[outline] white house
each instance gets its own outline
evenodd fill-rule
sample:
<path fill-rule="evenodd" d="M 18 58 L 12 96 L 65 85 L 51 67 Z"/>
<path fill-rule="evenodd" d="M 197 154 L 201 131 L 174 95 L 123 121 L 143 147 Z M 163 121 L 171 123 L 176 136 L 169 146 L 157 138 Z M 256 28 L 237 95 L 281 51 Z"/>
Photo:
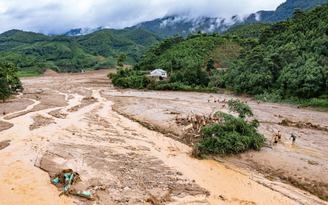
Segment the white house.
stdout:
<path fill-rule="evenodd" d="M 165 70 L 161 69 L 156 69 L 150 72 L 150 76 L 156 76 L 166 78 L 167 76 L 167 72 Z"/>

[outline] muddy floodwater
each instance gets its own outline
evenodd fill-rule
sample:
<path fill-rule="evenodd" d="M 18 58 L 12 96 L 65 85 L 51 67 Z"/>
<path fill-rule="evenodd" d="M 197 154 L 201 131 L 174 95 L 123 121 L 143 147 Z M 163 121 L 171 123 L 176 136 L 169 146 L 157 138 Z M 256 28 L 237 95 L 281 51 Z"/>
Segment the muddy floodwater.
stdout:
<path fill-rule="evenodd" d="M 301 109 L 287 105 L 257 102 L 247 98 L 241 98 L 249 104 L 260 123 L 259 131 L 266 137 L 266 144 L 260 152 L 251 151 L 237 156 L 201 160 L 191 157 L 193 141 L 185 137 L 183 129 L 175 123 L 176 116 L 185 116 L 192 113 L 207 115 L 219 110 L 229 112 L 222 103 L 207 102 L 213 96 L 222 99 L 240 98 L 232 95 L 185 92 L 159 92 L 139 90 L 119 89 L 113 87 L 107 77 L 109 70 L 101 70 L 76 74 L 58 74 L 48 70 L 43 76 L 23 78 L 24 92 L 5 103 L 0 103 L 0 205 L 71 204 L 105 204 L 132 204 L 213 205 L 227 204 L 246 205 L 305 204 L 303 205 L 327 204 L 328 194 L 328 114 L 307 109 Z M 80 174 L 81 180 L 79 189 L 90 191 L 94 197 L 94 202 L 82 197 L 59 195 L 63 190 L 50 183 L 51 177 L 64 169 L 72 169 Z M 276 145 L 272 145 L 272 137 L 280 129 L 283 134 L 281 141 Z M 289 139 L 292 132 L 298 136 L 294 144 Z"/>

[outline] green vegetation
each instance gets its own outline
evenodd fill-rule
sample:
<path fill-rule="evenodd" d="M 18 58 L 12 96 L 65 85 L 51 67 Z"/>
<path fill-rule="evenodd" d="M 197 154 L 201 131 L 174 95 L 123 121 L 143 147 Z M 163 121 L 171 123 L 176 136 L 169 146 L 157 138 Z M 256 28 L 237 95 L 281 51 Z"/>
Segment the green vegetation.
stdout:
<path fill-rule="evenodd" d="M 148 69 L 159 68 L 169 71 L 173 71 L 184 69 L 189 69 L 202 68 L 204 65 L 204 61 L 208 60 L 208 56 L 212 49 L 216 46 L 224 43 L 224 39 L 220 37 L 215 33 L 211 35 L 198 33 L 194 35 L 189 35 L 185 40 L 182 36 L 177 36 L 170 38 L 166 39 L 160 43 L 154 46 L 142 56 L 142 61 L 136 65 L 136 67 L 144 70 Z"/>
<path fill-rule="evenodd" d="M 225 32 L 223 33 L 229 33 L 227 34 L 239 36 L 245 38 L 258 38 L 263 31 L 269 27 L 270 27 L 271 24 L 269 23 L 254 23 L 250 24 L 239 24 L 230 28 Z"/>
<path fill-rule="evenodd" d="M 328 49 L 328 38 L 327 34 L 328 24 L 328 3 L 306 13 L 296 9 L 293 18 L 287 21 L 274 24 L 262 32 L 259 38 L 259 44 L 243 53 L 233 66 L 222 75 L 225 83 L 225 87 L 235 90 L 238 93 L 246 93 L 254 95 L 260 95 L 265 93 L 269 93 L 273 96 L 277 96 L 282 99 L 291 98 L 309 99 L 316 98 L 327 99 L 328 89 Z"/>
<path fill-rule="evenodd" d="M 44 36 L 46 35 L 30 32 L 25 32 L 17 30 L 13 30 L 0 34 L 0 61 L 13 63 L 19 67 L 21 73 L 25 76 L 41 74 L 48 68 L 52 69 L 58 72 L 78 72 L 82 70 L 92 69 L 115 68 L 116 64 L 116 59 L 122 54 L 126 55 L 125 62 L 132 65 L 139 61 L 142 53 L 146 51 L 150 45 L 157 43 L 161 38 L 156 35 L 144 30 L 138 29 L 127 29 L 121 30 L 105 29 L 88 35 L 75 37 L 61 36 Z"/>
<path fill-rule="evenodd" d="M 206 126 L 202 128 L 201 133 L 202 140 L 195 145 L 193 151 L 193 155 L 200 158 L 204 155 L 212 154 L 217 155 L 224 156 L 237 153 L 240 153 L 250 149 L 259 150 L 262 146 L 265 140 L 265 139 L 261 134 L 257 133 L 256 129 L 260 123 L 256 120 L 249 122 L 244 118 L 246 114 L 251 116 L 253 115 L 251 110 L 247 104 L 244 104 L 238 100 L 232 100 L 227 102 L 231 111 L 236 111 L 239 115 L 244 117 L 235 117 L 232 115 L 221 112 L 214 113 L 222 118 L 223 123 L 215 124 L 211 126 Z"/>
<path fill-rule="evenodd" d="M 18 68 L 12 64 L 6 63 L 0 63 L 0 99 L 4 102 L 9 98 L 11 94 L 16 93 L 14 92 L 22 91 L 23 89 L 22 85 L 19 79 L 17 74 L 18 70 Z"/>
<path fill-rule="evenodd" d="M 119 68 L 121 69 L 118 69 L 116 74 L 112 73 L 111 73 L 107 76 L 110 77 L 112 79 L 112 83 L 117 86 L 124 87 L 134 88 L 139 89 L 147 87 L 149 85 L 150 81 L 145 75 L 146 73 L 141 71 L 137 71 L 130 69 L 125 69 Z"/>
<path fill-rule="evenodd" d="M 280 102 L 291 102 L 298 103 L 304 106 L 312 106 L 327 107 L 328 95 L 328 23 L 328 4 L 324 4 L 306 13 L 296 8 L 293 18 L 283 22 L 268 24 L 241 25 L 231 29 L 223 35 L 198 33 L 187 37 L 175 36 L 167 39 L 153 46 L 141 57 L 141 61 L 135 65 L 134 70 L 150 71 L 158 67 L 168 72 L 170 78 L 162 81 L 150 80 L 143 88 L 160 90 L 181 90 L 214 91 L 220 88 L 229 89 L 238 94 L 246 93 L 254 96 L 258 99 Z M 125 78 L 125 82 L 136 79 L 126 76 L 120 76 Z M 124 87 L 131 87 L 133 83 L 124 83 Z M 114 85 L 123 86 L 114 83 L 121 81 L 113 81 Z M 131 76 L 137 73 L 130 72 Z M 119 74 L 115 78 L 120 78 Z"/>
<path fill-rule="evenodd" d="M 5 101 L 5 100 L 9 98 L 11 94 L 12 93 L 10 88 L 8 84 L 4 78 L 0 78 L 0 98 L 4 103 Z"/>
<path fill-rule="evenodd" d="M 11 62 L 18 67 L 21 76 L 37 75 L 43 73 L 45 69 L 50 68 L 58 72 L 77 72 L 81 70 L 88 70 L 115 67 L 125 64 L 134 64 L 133 71 L 121 71 L 111 77 L 115 85 L 125 87 L 161 90 L 176 90 L 213 92 L 221 88 L 231 90 L 238 94 L 245 93 L 256 96 L 257 99 L 268 100 L 280 102 L 297 102 L 305 106 L 309 105 L 326 107 L 328 99 L 328 31 L 328 4 L 323 4 L 307 12 L 296 9 L 292 18 L 285 21 L 272 24 L 263 23 L 244 25 L 239 25 L 228 30 L 224 35 L 195 33 L 186 37 L 176 36 L 158 42 L 161 38 L 150 32 L 140 29 L 134 29 L 130 28 L 121 30 L 105 29 L 88 35 L 75 37 L 61 36 L 47 36 L 30 32 L 25 32 L 14 30 L 6 32 L 0 35 L 0 62 Z M 148 71 L 159 68 L 168 72 L 169 78 L 158 80 L 146 77 Z M 298 1 L 289 0 L 277 9 L 294 8 Z M 322 1 L 312 1 L 313 5 Z"/>
<path fill-rule="evenodd" d="M 228 104 L 230 111 L 237 112 L 239 115 L 239 117 L 244 119 L 246 116 L 251 117 L 253 116 L 253 114 L 249 106 L 248 105 L 243 103 L 239 100 L 230 100 L 229 99 Z"/>
<path fill-rule="evenodd" d="M 118 66 L 122 67 L 124 62 L 126 59 L 126 55 L 122 53 L 122 55 L 121 53 L 117 59 L 117 66 Z"/>
<path fill-rule="evenodd" d="M 194 35 L 189 35 L 186 39 L 180 36 L 176 36 L 167 39 L 155 45 L 142 56 L 142 60 L 134 66 L 134 72 L 123 72 L 121 71 L 111 76 L 114 85 L 124 87 L 135 87 L 131 82 L 127 83 L 129 80 L 134 81 L 136 76 L 140 77 L 140 73 L 135 71 L 149 71 L 158 68 L 165 70 L 169 73 L 169 79 L 157 81 L 154 79 L 148 80 L 143 88 L 158 90 L 175 90 L 194 91 L 213 92 L 217 90 L 216 83 L 210 83 L 217 80 L 216 74 L 219 73 L 216 68 L 216 66 L 228 66 L 241 50 L 240 46 L 231 39 L 222 37 L 215 33 L 210 35 L 198 33 Z M 148 72 L 143 72 L 145 76 Z M 138 83 L 137 87 L 141 88 Z M 121 78 L 123 80 L 116 80 Z"/>

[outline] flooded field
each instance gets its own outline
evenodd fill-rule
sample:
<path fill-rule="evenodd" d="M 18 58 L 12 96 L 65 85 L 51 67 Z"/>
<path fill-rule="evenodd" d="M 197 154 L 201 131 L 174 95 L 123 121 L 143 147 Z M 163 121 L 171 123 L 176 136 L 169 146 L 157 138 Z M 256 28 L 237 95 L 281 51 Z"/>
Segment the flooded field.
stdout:
<path fill-rule="evenodd" d="M 267 139 L 267 145 L 259 152 L 248 152 L 241 155 L 220 159 L 198 160 L 190 156 L 192 144 L 184 139 L 182 128 L 175 124 L 176 115 L 184 116 L 191 113 L 209 114 L 217 110 L 228 112 L 227 108 L 218 103 L 206 102 L 211 94 L 184 92 L 162 92 L 127 90 L 118 90 L 113 87 L 106 76 L 109 71 L 104 70 L 75 74 L 57 74 L 50 71 L 41 77 L 22 78 L 24 93 L 6 103 L 0 103 L 0 191 L 0 204 L 135 204 L 191 204 L 195 205 L 208 204 L 239 204 L 243 205 L 266 204 L 328 204 L 325 200 L 318 199 L 327 197 L 328 178 L 326 174 L 328 170 L 328 146 L 326 126 L 328 121 L 328 114 L 282 105 L 267 103 L 258 103 L 246 98 L 256 117 L 261 123 L 259 130 Z M 79 197 L 60 195 L 61 190 L 50 183 L 50 177 L 66 168 L 72 169 L 80 174 L 82 182 L 82 189 L 91 191 L 96 200 L 92 201 Z M 272 135 L 279 129 L 283 132 L 282 140 L 276 146 L 272 146 Z M 293 145 L 289 139 L 291 131 L 300 137 Z M 236 96 L 215 94 L 219 98 L 228 100 Z M 310 123 L 316 127 L 301 127 L 296 125 Z M 285 118 L 290 122 L 290 126 L 280 125 Z"/>

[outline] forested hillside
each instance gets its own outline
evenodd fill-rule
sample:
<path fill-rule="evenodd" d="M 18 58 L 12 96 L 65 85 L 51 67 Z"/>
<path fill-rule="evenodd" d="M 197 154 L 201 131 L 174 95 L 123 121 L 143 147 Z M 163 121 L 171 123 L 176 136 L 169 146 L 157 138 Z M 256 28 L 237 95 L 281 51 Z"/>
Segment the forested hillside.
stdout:
<path fill-rule="evenodd" d="M 328 23 L 328 4 L 324 4 L 306 13 L 300 10 L 296 10 L 292 19 L 284 22 L 276 23 L 262 32 L 259 38 L 259 43 L 253 48 L 245 52 L 239 59 L 224 75 L 225 85 L 239 93 L 248 93 L 253 95 L 267 93 L 282 97 L 315 98 L 320 97 L 327 98 L 328 90 Z"/>
<path fill-rule="evenodd" d="M 225 37 L 221 36 L 216 33 L 212 34 L 205 34 L 197 33 L 184 38 L 180 36 L 169 38 L 154 46 L 142 56 L 141 62 L 137 63 L 133 70 L 121 70 L 116 74 L 111 75 L 114 85 L 125 87 L 142 88 L 148 86 L 149 89 L 187 90 L 212 91 L 217 90 L 217 81 L 222 78 L 217 75 L 221 72 L 216 68 L 223 69 L 229 67 L 232 62 L 239 54 L 241 47 L 237 42 L 248 42 L 247 40 L 233 39 L 233 37 Z M 169 81 L 156 81 L 152 79 L 145 78 L 145 72 L 156 68 L 165 69 L 170 75 Z"/>
<path fill-rule="evenodd" d="M 142 61 L 135 66 L 135 71 L 121 71 L 116 75 L 112 75 L 113 82 L 124 87 L 147 87 L 153 89 L 194 90 L 214 90 L 218 88 L 227 88 L 239 93 L 244 93 L 260 96 L 264 99 L 274 98 L 278 100 L 287 99 L 303 99 L 316 98 L 327 107 L 328 88 L 328 4 L 324 4 L 308 12 L 296 10 L 293 17 L 287 21 L 271 24 L 261 24 L 237 28 L 224 35 L 213 34 L 209 35 L 200 33 L 193 35 L 189 35 L 186 39 L 177 36 L 169 38 L 154 46 L 142 57 Z M 143 75 L 139 70 L 149 70 L 159 68 L 166 70 L 170 77 L 168 81 L 156 82 L 139 77 Z M 252 28 L 250 33 L 246 28 Z M 138 81 L 136 76 L 143 80 Z M 245 38 L 239 36 L 250 37 Z M 129 82 L 133 79 L 133 83 Z"/>
<path fill-rule="evenodd" d="M 242 24 L 237 25 L 230 28 L 225 32 L 224 33 L 224 34 L 235 35 L 245 38 L 258 38 L 263 31 L 271 25 L 270 23 L 263 23 L 259 22 L 261 23 Z"/>
<path fill-rule="evenodd" d="M 287 19 L 287 18 L 291 18 L 295 9 L 300 9 L 306 11 L 312 9 L 317 6 L 328 2 L 328 0 L 287 0 L 287 1 L 278 6 L 276 10 L 274 11 L 260 11 L 255 14 L 250 15 L 244 22 L 245 23 L 264 22 L 274 22 L 283 21 Z"/>
<path fill-rule="evenodd" d="M 158 42 L 162 39 L 154 34 L 144 30 L 138 29 L 127 29 L 121 30 L 105 29 L 88 35 L 75 37 L 63 36 L 48 36 L 36 33 L 13 30 L 0 34 L 0 61 L 13 63 L 18 66 L 23 74 L 33 74 L 42 73 L 46 68 L 50 68 L 59 72 L 76 72 L 85 69 L 95 69 L 115 67 L 117 57 L 123 53 L 127 56 L 126 63 L 133 64 L 139 61 L 141 54 L 147 50 L 149 46 Z"/>

